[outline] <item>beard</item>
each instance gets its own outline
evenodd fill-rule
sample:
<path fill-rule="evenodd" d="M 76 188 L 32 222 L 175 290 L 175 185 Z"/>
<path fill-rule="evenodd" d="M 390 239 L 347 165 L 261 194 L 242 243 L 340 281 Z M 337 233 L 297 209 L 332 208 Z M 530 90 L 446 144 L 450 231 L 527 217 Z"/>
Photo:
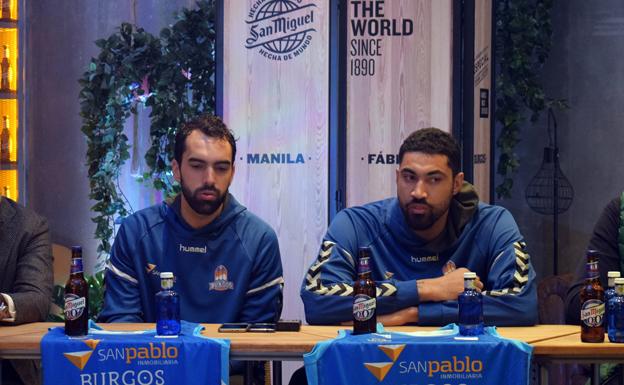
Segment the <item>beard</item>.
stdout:
<path fill-rule="evenodd" d="M 220 208 L 223 203 L 228 192 L 228 189 L 223 193 L 216 188 L 215 186 L 205 185 L 193 191 L 185 184 L 183 179 L 181 178 L 180 182 L 183 196 L 189 205 L 197 214 L 204 215 L 212 215 Z M 201 194 L 204 192 L 211 192 L 215 194 L 215 199 L 211 201 L 201 199 Z"/>
<path fill-rule="evenodd" d="M 420 231 L 426 230 L 432 227 L 448 210 L 450 206 L 450 200 L 438 207 L 433 206 L 427 203 L 425 199 L 413 199 L 405 204 L 400 205 L 408 226 L 413 230 Z M 422 206 L 426 206 L 429 208 L 423 213 L 411 213 L 409 207 L 416 204 Z"/>

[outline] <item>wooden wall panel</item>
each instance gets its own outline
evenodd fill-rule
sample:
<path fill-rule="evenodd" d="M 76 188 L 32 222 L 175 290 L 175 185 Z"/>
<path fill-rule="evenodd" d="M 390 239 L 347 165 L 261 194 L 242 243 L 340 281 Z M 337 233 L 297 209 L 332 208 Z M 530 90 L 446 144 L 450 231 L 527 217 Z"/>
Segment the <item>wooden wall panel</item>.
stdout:
<path fill-rule="evenodd" d="M 492 0 L 480 0 L 475 2 L 475 30 L 473 71 L 474 75 L 474 135 L 473 182 L 481 200 L 485 202 L 490 202 L 490 184 L 491 156 L 490 152 L 491 136 L 491 104 L 492 100 L 491 89 L 491 64 L 492 50 L 491 46 Z"/>
<path fill-rule="evenodd" d="M 236 173 L 231 191 L 243 204 L 270 224 L 278 234 L 286 283 L 283 317 L 303 319 L 303 309 L 299 296 L 299 288 L 306 269 L 316 255 L 327 224 L 328 148 L 329 9 L 326 1 L 308 0 L 293 2 L 257 0 L 251 1 L 229 1 L 224 2 L 224 72 L 223 113 L 225 121 L 238 137 L 238 152 L 235 165 Z M 308 22 L 295 30 L 304 41 L 299 48 L 291 53 L 276 54 L 270 49 L 286 49 L 295 44 L 292 40 L 272 41 L 290 34 L 275 30 L 272 38 L 264 28 L 277 25 L 279 16 Z M 293 4 L 300 9 L 291 9 Z"/>
<path fill-rule="evenodd" d="M 426 127 L 434 126 L 449 132 L 452 128 L 452 2 L 448 0 L 395 0 L 391 1 L 365 2 L 374 6 L 366 11 L 350 2 L 348 6 L 347 79 L 347 205 L 352 206 L 396 195 L 395 177 L 396 155 L 402 140 L 414 130 Z M 378 51 L 363 53 L 352 48 L 362 44 L 372 44 Z M 363 32 L 359 28 L 364 25 L 368 26 Z M 369 71 L 363 72 L 364 62 Z M 383 25 L 390 26 L 384 31 Z"/>

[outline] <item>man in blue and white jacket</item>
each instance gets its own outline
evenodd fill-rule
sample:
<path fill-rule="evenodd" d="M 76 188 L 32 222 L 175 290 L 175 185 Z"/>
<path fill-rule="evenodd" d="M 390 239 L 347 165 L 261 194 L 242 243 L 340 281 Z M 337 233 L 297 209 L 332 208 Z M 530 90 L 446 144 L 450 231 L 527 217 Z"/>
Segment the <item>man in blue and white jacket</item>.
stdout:
<path fill-rule="evenodd" d="M 275 233 L 266 223 L 243 207 L 228 191 L 234 175 L 236 144 L 232 133 L 218 117 L 205 115 L 185 124 L 175 137 L 175 158 L 172 163 L 174 177 L 180 183 L 182 191 L 172 202 L 165 202 L 140 211 L 125 219 L 116 236 L 106 274 L 105 304 L 100 319 L 106 322 L 156 322 L 155 295 L 160 289 L 160 271 L 172 271 L 176 278 L 175 288 L 180 296 L 181 318 L 188 321 L 217 323 L 228 322 L 274 322 L 280 316 L 283 279 L 278 241 Z"/>
<path fill-rule="evenodd" d="M 343 210 L 333 220 L 322 242 L 319 255 L 306 274 L 301 289 L 307 321 L 312 324 L 333 324 L 352 320 L 352 294 L 356 271 L 358 247 L 367 246 L 372 249 L 372 274 L 377 286 L 377 319 L 387 325 L 417 324 L 424 325 L 441 325 L 457 321 L 457 297 L 463 290 L 463 273 L 469 270 L 478 274 L 477 286 L 484 295 L 484 322 L 491 325 L 533 325 L 537 319 L 537 303 L 534 272 L 521 235 L 511 214 L 504 208 L 480 203 L 474 187 L 464 181 L 464 175 L 460 170 L 460 153 L 458 145 L 450 135 L 437 129 L 424 129 L 412 133 L 402 144 L 399 154 L 399 166 L 396 171 L 397 197 Z"/>

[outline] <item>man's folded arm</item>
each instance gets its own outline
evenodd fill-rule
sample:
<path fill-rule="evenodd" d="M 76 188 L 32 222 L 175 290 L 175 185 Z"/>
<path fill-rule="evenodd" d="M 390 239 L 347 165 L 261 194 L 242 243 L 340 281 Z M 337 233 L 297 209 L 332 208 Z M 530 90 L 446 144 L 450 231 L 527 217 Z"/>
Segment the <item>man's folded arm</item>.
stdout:
<path fill-rule="evenodd" d="M 334 324 L 352 320 L 353 298 L 353 285 L 357 275 L 355 263 L 352 253 L 338 245 L 334 241 L 327 239 L 322 244 L 318 257 L 308 270 L 301 286 L 301 296 L 305 306 L 306 320 L 311 324 Z M 416 280 L 403 281 L 391 280 L 377 281 L 377 315 L 389 314 L 408 307 L 417 305 L 419 301 Z"/>

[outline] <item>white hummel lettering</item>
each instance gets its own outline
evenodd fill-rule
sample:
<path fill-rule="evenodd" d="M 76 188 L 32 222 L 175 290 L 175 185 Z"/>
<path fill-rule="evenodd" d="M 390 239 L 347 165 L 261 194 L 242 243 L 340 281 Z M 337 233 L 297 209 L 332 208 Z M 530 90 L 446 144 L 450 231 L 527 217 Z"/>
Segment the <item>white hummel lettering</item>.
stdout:
<path fill-rule="evenodd" d="M 179 244 L 179 250 L 183 252 L 194 253 L 206 253 L 207 251 L 207 246 L 202 247 L 190 246 L 185 246 L 181 244 Z"/>

